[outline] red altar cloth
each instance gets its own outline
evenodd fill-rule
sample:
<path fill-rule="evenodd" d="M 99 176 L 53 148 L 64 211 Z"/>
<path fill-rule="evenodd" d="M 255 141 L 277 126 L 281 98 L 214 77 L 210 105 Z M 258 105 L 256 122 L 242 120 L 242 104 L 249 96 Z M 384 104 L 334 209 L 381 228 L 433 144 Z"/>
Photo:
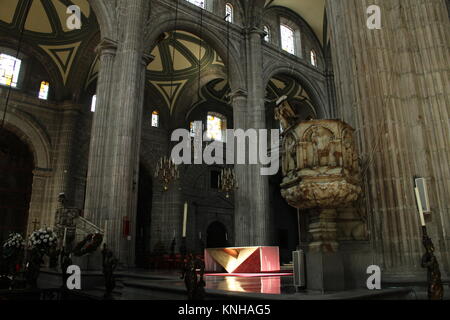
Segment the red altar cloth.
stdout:
<path fill-rule="evenodd" d="M 272 272 L 276 272 L 280 271 L 279 247 L 257 246 L 253 247 L 216 248 L 211 248 L 205 249 L 205 269 L 209 272 L 218 272 L 222 271 L 222 267 L 229 273 L 251 273 Z"/>

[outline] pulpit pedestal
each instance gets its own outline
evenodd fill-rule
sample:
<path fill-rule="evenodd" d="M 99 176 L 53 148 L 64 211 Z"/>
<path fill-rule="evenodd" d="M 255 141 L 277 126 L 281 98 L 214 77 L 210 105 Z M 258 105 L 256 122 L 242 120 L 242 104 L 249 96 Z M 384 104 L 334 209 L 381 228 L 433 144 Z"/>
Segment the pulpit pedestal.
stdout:
<path fill-rule="evenodd" d="M 337 291 L 341 291 L 345 289 L 344 269 L 342 255 L 338 252 L 306 252 L 306 285 L 309 290 L 315 290 L 323 292 Z"/>

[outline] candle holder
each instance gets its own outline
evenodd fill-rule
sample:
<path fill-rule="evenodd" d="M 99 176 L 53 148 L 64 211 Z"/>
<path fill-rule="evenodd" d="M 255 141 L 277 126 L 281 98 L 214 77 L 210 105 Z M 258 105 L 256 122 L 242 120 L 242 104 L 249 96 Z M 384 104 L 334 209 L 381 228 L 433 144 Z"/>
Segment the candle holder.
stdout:
<path fill-rule="evenodd" d="M 234 169 L 229 168 L 225 168 L 221 171 L 219 179 L 219 189 L 220 191 L 225 193 L 226 194 L 226 198 L 230 198 L 230 193 L 234 191 L 236 189 L 238 189 L 238 185 L 235 174 Z"/>
<path fill-rule="evenodd" d="M 161 158 L 160 158 L 155 171 L 155 178 L 157 178 L 162 182 L 163 186 L 163 191 L 167 191 L 169 189 L 169 185 L 174 181 L 179 179 L 179 173 L 178 168 L 171 159 L 170 159 L 165 156 Z"/>

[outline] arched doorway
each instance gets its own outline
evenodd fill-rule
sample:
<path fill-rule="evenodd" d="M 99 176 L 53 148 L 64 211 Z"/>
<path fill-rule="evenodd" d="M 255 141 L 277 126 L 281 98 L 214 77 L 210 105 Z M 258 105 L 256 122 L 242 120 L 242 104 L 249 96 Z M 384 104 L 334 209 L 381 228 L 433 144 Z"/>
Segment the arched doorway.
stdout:
<path fill-rule="evenodd" d="M 152 178 L 148 171 L 141 165 L 140 166 L 138 197 L 138 201 L 136 221 L 135 263 L 137 267 L 146 267 L 146 260 L 150 255 L 151 220 L 152 198 Z"/>
<path fill-rule="evenodd" d="M 207 229 L 207 248 L 220 248 L 227 247 L 228 245 L 227 234 L 227 230 L 225 226 L 220 222 L 216 221 L 212 223 L 211 223 Z"/>
<path fill-rule="evenodd" d="M 3 129 L 0 133 L 0 241 L 6 240 L 10 232 L 17 232 L 25 236 L 26 230 L 32 189 L 34 162 L 34 158 L 27 144 L 23 142 L 14 134 Z"/>

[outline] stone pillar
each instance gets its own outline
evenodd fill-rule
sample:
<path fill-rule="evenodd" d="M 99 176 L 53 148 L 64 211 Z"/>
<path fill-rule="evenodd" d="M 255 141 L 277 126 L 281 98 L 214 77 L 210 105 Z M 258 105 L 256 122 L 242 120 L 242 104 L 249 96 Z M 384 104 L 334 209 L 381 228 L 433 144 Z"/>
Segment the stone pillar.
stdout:
<path fill-rule="evenodd" d="M 414 276 L 412 280 L 425 279 L 425 272 L 420 265 L 424 250 L 421 243 L 421 231 L 413 189 L 413 176 L 427 177 L 432 213 L 427 219 L 427 227 L 436 245 L 437 257 L 445 273 L 449 273 L 450 191 L 450 172 L 447 167 L 450 162 L 450 138 L 449 134 L 450 94 L 449 71 L 450 26 L 444 0 L 391 0 L 385 1 L 327 0 L 327 9 L 329 25 L 332 30 L 331 39 L 338 104 L 338 116 L 353 125 L 357 132 L 360 152 L 363 160 L 363 176 L 365 184 L 367 213 L 370 221 L 371 240 L 375 249 L 373 263 L 382 266 L 384 279 L 393 278 L 404 278 L 406 273 Z M 381 7 L 381 30 L 369 30 L 366 26 L 366 9 L 371 3 Z"/>
<path fill-rule="evenodd" d="M 111 116 L 111 98 L 113 90 L 113 83 L 114 63 L 117 47 L 117 43 L 108 39 L 103 39 L 96 49 L 100 57 L 100 69 L 97 84 L 96 107 L 91 132 L 91 137 L 86 191 L 85 210 L 86 217 L 99 226 L 103 228 L 103 221 L 107 216 L 107 211 L 109 195 L 109 191 L 107 191 L 106 171 L 108 156 L 108 139 L 111 134 L 110 118 Z"/>
<path fill-rule="evenodd" d="M 41 227 L 45 224 L 49 225 L 49 221 L 47 221 L 47 217 L 44 216 L 44 213 L 48 211 L 48 196 L 46 191 L 47 185 L 47 181 L 50 179 L 52 172 L 50 169 L 36 168 L 33 172 L 33 176 L 32 191 L 31 195 L 27 229 L 27 235 L 34 231 L 34 224 L 35 218 L 40 224 L 35 227 Z"/>
<path fill-rule="evenodd" d="M 254 225 L 253 216 L 250 210 L 250 205 L 248 199 L 252 194 L 248 179 L 248 169 L 246 165 L 241 165 L 237 164 L 234 166 L 238 187 L 234 192 L 235 206 L 234 210 L 235 230 L 234 238 L 235 240 L 234 246 L 244 246 L 249 245 L 253 241 L 251 232 Z M 230 93 L 230 100 L 233 107 L 234 129 L 245 129 L 247 126 L 247 92 L 241 90 Z"/>
<path fill-rule="evenodd" d="M 47 211 L 44 212 L 46 225 L 51 227 L 54 223 L 55 213 L 57 206 L 58 193 L 65 193 L 70 205 L 73 205 L 73 173 L 73 166 L 74 148 L 77 130 L 77 126 L 82 106 L 69 101 L 64 101 L 59 107 L 62 113 L 61 116 L 58 138 L 55 142 L 55 166 L 49 190 L 49 200 L 50 206 Z"/>
<path fill-rule="evenodd" d="M 93 159 L 90 165 L 94 165 L 88 178 L 95 180 L 88 186 L 87 192 L 97 192 L 101 195 L 99 200 L 91 199 L 87 200 L 89 216 L 98 226 L 103 226 L 105 217 L 108 221 L 108 244 L 122 264 L 130 266 L 134 264 L 135 222 L 137 199 L 141 121 L 144 95 L 145 75 L 145 68 L 152 57 L 144 55 L 143 32 L 148 14 L 148 1 L 142 0 L 128 0 L 119 2 L 121 16 L 119 27 L 120 38 L 117 45 L 113 69 L 112 83 L 105 83 L 103 89 L 109 92 L 109 109 L 103 117 L 107 116 L 106 121 L 99 119 L 95 121 L 98 131 L 94 132 L 92 138 L 95 143 L 90 149 L 105 142 L 105 147 L 100 148 L 97 160 Z M 123 237 L 124 220 L 130 221 L 130 232 L 129 237 Z M 108 80 L 109 71 L 105 69 L 104 80 Z M 107 92 L 102 101 L 108 101 Z M 102 129 L 102 124 L 108 127 Z M 102 68 L 112 66 L 108 64 Z"/>
<path fill-rule="evenodd" d="M 309 251 L 312 252 L 325 252 L 325 253 L 338 251 L 337 233 L 337 222 L 336 224 L 337 213 L 336 209 L 312 209 L 309 216 L 310 220 L 309 227 L 309 232 L 312 237 L 312 241 L 309 246 Z"/>
<path fill-rule="evenodd" d="M 265 88 L 263 82 L 263 71 L 262 42 L 265 35 L 264 31 L 258 28 L 249 28 L 247 34 L 248 52 L 247 50 L 248 82 L 247 129 L 266 129 L 265 94 Z M 269 194 L 269 185 L 268 176 L 262 176 L 260 170 L 262 165 L 250 165 L 246 167 L 249 189 L 247 194 L 250 207 L 250 211 L 253 216 L 252 227 L 254 233 L 248 245 L 271 245 L 270 207 Z"/>
<path fill-rule="evenodd" d="M 269 190 L 268 177 L 261 175 L 260 171 L 261 167 L 259 164 L 253 165 L 235 165 L 236 176 L 240 188 L 235 191 L 235 246 L 270 245 L 269 219 L 270 215 L 269 204 Z M 256 28 L 250 28 L 245 30 L 245 39 L 247 58 L 247 82 L 248 92 L 238 91 L 231 94 L 232 103 L 234 112 L 234 129 L 261 129 L 266 128 L 265 113 L 265 91 L 263 87 L 262 66 L 262 38 L 265 33 Z"/>
<path fill-rule="evenodd" d="M 175 248 L 175 252 L 178 252 L 181 244 L 183 216 L 183 207 L 184 203 L 182 197 L 180 189 L 180 181 L 178 180 L 171 183 L 168 190 L 164 192 L 162 184 L 156 179 L 153 187 L 151 235 L 151 250 L 156 251 L 163 247 L 166 253 L 170 253 L 170 247 L 175 234 L 176 243 Z M 195 226 L 189 223 L 194 213 L 191 206 L 188 206 L 188 214 L 187 235 Z"/>

